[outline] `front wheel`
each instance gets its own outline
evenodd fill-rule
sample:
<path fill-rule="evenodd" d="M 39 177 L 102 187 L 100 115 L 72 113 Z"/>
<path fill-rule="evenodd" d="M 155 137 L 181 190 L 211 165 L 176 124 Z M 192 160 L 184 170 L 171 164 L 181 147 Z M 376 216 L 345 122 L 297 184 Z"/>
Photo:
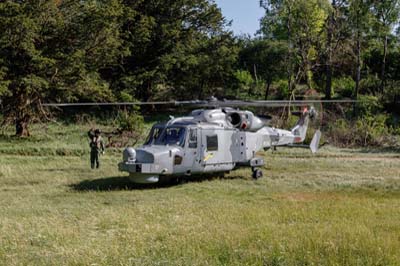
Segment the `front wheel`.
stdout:
<path fill-rule="evenodd" d="M 258 179 L 262 177 L 263 175 L 262 171 L 259 169 L 253 169 L 252 174 L 253 179 L 257 180 Z"/>

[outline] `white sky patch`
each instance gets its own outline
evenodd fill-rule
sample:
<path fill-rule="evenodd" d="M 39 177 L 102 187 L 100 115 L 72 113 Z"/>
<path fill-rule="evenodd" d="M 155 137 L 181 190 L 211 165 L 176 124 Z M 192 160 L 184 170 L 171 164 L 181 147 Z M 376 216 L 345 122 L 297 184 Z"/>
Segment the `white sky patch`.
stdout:
<path fill-rule="evenodd" d="M 260 26 L 260 19 L 265 13 L 264 9 L 259 6 L 259 0 L 215 0 L 216 4 L 220 7 L 224 16 L 228 21 L 232 20 L 231 28 L 236 35 L 249 34 L 252 36 L 259 30 Z"/>

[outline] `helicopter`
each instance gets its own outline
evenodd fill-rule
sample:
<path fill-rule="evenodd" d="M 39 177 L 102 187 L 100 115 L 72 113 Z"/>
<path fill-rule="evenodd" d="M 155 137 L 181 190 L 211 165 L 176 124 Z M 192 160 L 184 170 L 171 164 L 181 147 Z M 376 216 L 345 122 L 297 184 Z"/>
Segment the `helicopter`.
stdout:
<path fill-rule="evenodd" d="M 150 183 L 161 183 L 182 177 L 189 178 L 194 175 L 213 173 L 225 173 L 240 167 L 250 167 L 253 179 L 257 179 L 263 176 L 261 168 L 265 163 L 263 158 L 257 155 L 259 151 L 282 146 L 290 146 L 302 143 L 305 139 L 309 121 L 318 115 L 314 107 L 303 107 L 298 120 L 294 127 L 288 130 L 271 127 L 267 125 L 268 119 L 256 115 L 250 111 L 231 108 L 231 105 L 241 105 L 241 102 L 216 103 L 214 99 L 211 103 L 211 108 L 195 109 L 188 116 L 178 117 L 170 117 L 169 121 L 162 123 L 157 123 L 153 125 L 144 144 L 138 148 L 128 147 L 123 150 L 123 160 L 118 165 L 119 170 L 129 173 L 129 177 L 132 182 L 145 184 Z M 312 153 L 317 152 L 321 136 L 321 132 L 317 129 L 309 146 Z M 202 105 L 198 101 L 193 105 Z M 210 107 L 210 103 L 205 103 L 205 106 Z M 248 102 L 242 105 L 252 105 Z M 299 105 L 304 103 L 299 101 Z"/>

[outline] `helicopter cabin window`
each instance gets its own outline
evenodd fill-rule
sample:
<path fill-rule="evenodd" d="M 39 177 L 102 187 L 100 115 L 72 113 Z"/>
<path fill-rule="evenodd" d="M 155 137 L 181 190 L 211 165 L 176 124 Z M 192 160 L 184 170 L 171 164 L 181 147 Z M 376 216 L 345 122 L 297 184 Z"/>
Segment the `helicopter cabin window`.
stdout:
<path fill-rule="evenodd" d="M 197 129 L 190 129 L 189 132 L 189 148 L 197 148 Z"/>
<path fill-rule="evenodd" d="M 217 151 L 218 149 L 218 137 L 217 135 L 214 135 L 210 136 L 206 136 L 207 147 L 207 151 Z"/>

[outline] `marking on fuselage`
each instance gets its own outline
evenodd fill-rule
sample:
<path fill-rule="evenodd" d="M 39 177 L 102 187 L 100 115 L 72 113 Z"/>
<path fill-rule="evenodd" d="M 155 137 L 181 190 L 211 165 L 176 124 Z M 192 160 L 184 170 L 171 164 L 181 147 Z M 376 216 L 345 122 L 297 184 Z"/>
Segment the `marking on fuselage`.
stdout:
<path fill-rule="evenodd" d="M 211 153 L 207 155 L 204 159 L 205 162 L 214 157 L 214 155 L 215 154 Z"/>

